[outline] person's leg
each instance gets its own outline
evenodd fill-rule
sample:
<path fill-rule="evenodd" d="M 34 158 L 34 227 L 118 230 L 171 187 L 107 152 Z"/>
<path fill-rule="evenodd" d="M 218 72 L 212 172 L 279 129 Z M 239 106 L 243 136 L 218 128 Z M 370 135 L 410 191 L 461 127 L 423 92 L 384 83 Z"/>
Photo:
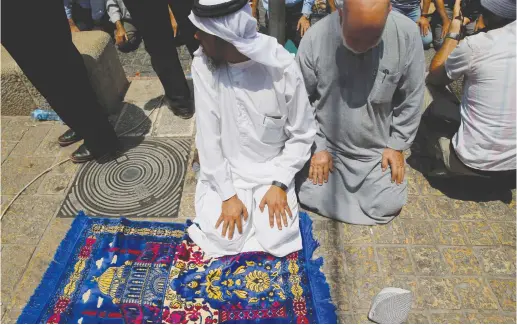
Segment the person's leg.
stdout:
<path fill-rule="evenodd" d="M 94 22 L 93 22 L 91 13 L 91 9 L 81 7 L 79 4 L 75 3 L 72 6 L 72 18 L 79 29 L 79 30 L 84 31 L 88 31 L 92 30 L 94 26 Z"/>
<path fill-rule="evenodd" d="M 124 2 L 127 8 L 131 13 L 134 24 L 142 36 L 147 51 L 151 57 L 151 61 L 153 68 L 157 74 L 164 88 L 166 96 L 170 99 L 191 99 L 191 94 L 185 76 L 180 63 L 174 41 L 174 36 L 168 10 L 168 2 L 164 0 L 143 1 L 139 0 L 125 0 Z"/>
<path fill-rule="evenodd" d="M 421 9 L 419 5 L 413 9 L 406 11 L 408 12 L 404 12 L 398 11 L 405 15 L 416 23 L 417 23 L 419 19 L 421 16 Z M 424 36 L 421 36 L 424 49 L 428 49 L 429 48 L 433 38 L 432 37 L 432 33 L 430 29 Z M 419 29 L 420 33 L 420 29 L 418 25 L 415 26 Z"/>
<path fill-rule="evenodd" d="M 183 41 L 187 47 L 191 55 L 199 48 L 199 42 L 195 38 L 195 34 L 197 29 L 192 23 L 188 17 L 192 9 L 193 4 L 193 0 L 169 0 L 169 5 L 173 13 L 178 25 L 179 31 L 181 33 L 181 37 Z"/>
<path fill-rule="evenodd" d="M 222 201 L 218 193 L 208 185 L 202 182 L 198 182 L 196 189 L 195 202 L 196 217 L 193 225 L 189 227 L 188 232 L 191 239 L 210 257 L 217 257 L 227 255 L 234 255 L 241 252 L 247 240 L 252 233 L 252 214 L 250 209 L 252 201 L 252 194 L 251 190 L 237 190 L 237 195 L 248 209 L 249 220 L 242 223 L 243 231 L 241 235 L 235 227 L 233 239 L 228 239 L 228 231 L 225 238 L 222 234 L 223 223 L 217 229 L 215 226 L 221 214 Z"/>
<path fill-rule="evenodd" d="M 299 227 L 299 207 L 293 183 L 287 190 L 287 198 L 288 204 L 292 213 L 292 218 L 287 217 L 288 226 L 286 227 L 282 220 L 282 228 L 280 231 L 276 220 L 273 227 L 270 226 L 269 215 L 269 211 L 267 205 L 264 209 L 264 213 L 260 211 L 259 206 L 264 196 L 271 186 L 267 185 L 259 186 L 253 190 L 253 201 L 252 206 L 253 224 L 255 227 L 255 237 L 266 252 L 278 257 L 282 257 L 299 250 L 302 249 L 302 240 Z"/>
<path fill-rule="evenodd" d="M 389 222 L 396 216 L 397 216 L 407 201 L 407 177 L 405 177 L 402 184 L 391 183 L 391 167 L 383 172 L 381 166 L 381 162 L 379 162 L 370 173 L 363 182 L 360 189 L 356 193 L 362 211 L 378 224 L 384 224 Z"/>
<path fill-rule="evenodd" d="M 460 102 L 452 92 L 450 92 L 448 88 L 444 87 L 438 87 L 431 85 L 427 84 L 425 88 L 424 97 L 424 113 L 427 115 L 431 115 L 446 120 L 453 121 L 459 123 L 461 119 L 460 112 L 459 108 Z"/>
<path fill-rule="evenodd" d="M 118 140 L 114 130 L 102 109 L 91 86 L 82 56 L 72 42 L 70 28 L 63 9 L 63 2 L 59 0 L 36 1 L 28 7 L 24 2 L 16 0 L 7 0 L 2 2 L 2 12 L 3 25 L 11 28 L 4 28 L 2 35 L 2 43 L 9 52 L 32 83 L 45 98 L 65 123 L 85 140 L 85 144 L 96 158 L 115 151 L 118 147 Z M 24 12 L 25 17 L 32 25 L 19 25 L 17 16 L 18 12 Z M 32 33 L 33 36 L 29 43 L 24 36 Z M 35 52 L 35 48 L 48 50 Z M 39 27 L 35 30 L 31 29 L 33 25 Z M 52 35 L 52 37 L 42 37 L 45 35 Z"/>
<path fill-rule="evenodd" d="M 443 43 L 442 32 L 443 23 L 441 18 L 437 11 L 435 11 L 432 16 L 431 25 L 433 32 L 433 46 L 436 51 L 438 51 L 441 47 Z M 450 20 L 451 18 L 452 20 L 452 10 L 448 8 L 444 8 Z"/>
<path fill-rule="evenodd" d="M 285 15 L 286 23 L 286 42 L 289 38 L 294 44 L 298 48 L 300 42 L 302 37 L 300 32 L 298 29 L 298 22 L 302 15 L 301 11 L 303 5 L 303 1 L 298 4 L 294 5 L 295 6 L 286 7 Z"/>

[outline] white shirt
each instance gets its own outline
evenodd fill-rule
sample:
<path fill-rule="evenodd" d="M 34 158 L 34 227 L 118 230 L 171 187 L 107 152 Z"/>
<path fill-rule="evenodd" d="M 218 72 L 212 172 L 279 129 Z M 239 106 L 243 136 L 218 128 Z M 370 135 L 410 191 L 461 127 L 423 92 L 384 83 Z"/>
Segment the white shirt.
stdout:
<path fill-rule="evenodd" d="M 515 95 L 516 87 L 516 21 L 501 28 L 465 38 L 450 55 L 445 64 L 445 68 L 449 78 L 453 80 L 465 75 L 463 90 L 463 94 L 460 106 L 461 122 L 460 127 L 453 139 L 453 146 L 458 156 L 463 163 L 472 168 L 487 171 L 497 171 L 512 170 L 516 168 L 516 99 Z"/>
<path fill-rule="evenodd" d="M 283 71 L 250 60 L 239 64 L 225 65 L 212 72 L 208 69 L 206 57 L 200 48 L 196 53 L 192 64 L 197 124 L 196 142 L 200 159 L 200 181 L 206 182 L 217 191 L 223 201 L 236 194 L 235 188 L 250 189 L 258 185 L 268 185 L 275 180 L 289 186 L 293 180 L 295 175 L 304 165 L 309 158 L 317 128 L 314 116 L 314 110 L 310 104 L 301 73 L 295 61 Z"/>

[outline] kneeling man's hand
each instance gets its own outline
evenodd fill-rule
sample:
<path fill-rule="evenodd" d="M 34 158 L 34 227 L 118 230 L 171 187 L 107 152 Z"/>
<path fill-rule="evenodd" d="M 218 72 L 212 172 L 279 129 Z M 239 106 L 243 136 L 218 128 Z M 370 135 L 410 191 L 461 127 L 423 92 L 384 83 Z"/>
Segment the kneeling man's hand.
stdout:
<path fill-rule="evenodd" d="M 324 181 L 325 183 L 328 181 L 329 173 L 333 171 L 333 159 L 331 154 L 326 150 L 322 150 L 322 151 L 315 153 L 311 159 L 310 165 L 309 174 L 308 178 L 313 181 L 314 186 L 317 184 L 322 185 Z"/>
<path fill-rule="evenodd" d="M 274 221 L 276 217 L 276 219 L 279 230 L 282 230 L 282 219 L 286 228 L 288 225 L 286 213 L 292 218 L 292 213 L 289 207 L 287 200 L 287 193 L 281 188 L 277 186 L 272 185 L 266 193 L 263 198 L 259 206 L 261 212 L 263 212 L 266 204 L 268 206 L 270 227 L 273 228 L 274 226 Z"/>
<path fill-rule="evenodd" d="M 246 222 L 248 218 L 248 213 L 246 207 L 238 197 L 235 195 L 222 203 L 222 211 L 219 219 L 216 224 L 216 230 L 223 222 L 222 232 L 222 236 L 225 237 L 228 230 L 229 230 L 228 237 L 229 240 L 233 239 L 234 230 L 236 224 L 238 230 L 241 235 L 242 233 L 242 217 Z"/>
<path fill-rule="evenodd" d="M 403 152 L 389 148 L 385 148 L 383 152 L 382 159 L 381 167 L 383 172 L 387 169 L 389 163 L 391 170 L 391 175 L 392 175 L 391 179 L 392 183 L 395 182 L 398 184 L 402 183 L 404 179 L 405 169 L 405 162 Z"/>

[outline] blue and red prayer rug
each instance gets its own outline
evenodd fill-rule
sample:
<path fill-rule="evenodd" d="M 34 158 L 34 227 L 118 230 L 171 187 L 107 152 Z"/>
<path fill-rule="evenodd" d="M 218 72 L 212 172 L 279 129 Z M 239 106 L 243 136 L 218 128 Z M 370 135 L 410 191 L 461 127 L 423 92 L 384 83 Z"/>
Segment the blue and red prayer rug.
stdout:
<path fill-rule="evenodd" d="M 145 222 L 135 222 L 125 219 L 92 218 L 80 213 L 74 221 L 37 289 L 19 318 L 17 323 L 134 323 L 203 323 L 207 324 L 224 323 L 337 323 L 335 308 L 330 299 L 329 288 L 321 271 L 322 258 L 312 260 L 312 254 L 318 245 L 312 234 L 312 222 L 305 212 L 300 215 L 304 249 L 280 259 L 265 253 L 247 253 L 215 259 L 206 258 L 201 250 L 188 237 L 186 229 L 190 224 Z"/>

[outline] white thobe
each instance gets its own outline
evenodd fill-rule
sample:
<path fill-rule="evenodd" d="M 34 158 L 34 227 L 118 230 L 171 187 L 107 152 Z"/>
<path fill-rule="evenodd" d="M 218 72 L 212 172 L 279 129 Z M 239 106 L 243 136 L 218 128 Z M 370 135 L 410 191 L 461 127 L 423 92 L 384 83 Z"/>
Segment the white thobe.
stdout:
<path fill-rule="evenodd" d="M 192 66 L 196 111 L 197 134 L 196 141 L 201 166 L 195 201 L 196 217 L 188 232 L 192 240 L 210 256 L 231 255 L 247 251 L 265 251 L 277 256 L 284 256 L 302 248 L 298 216 L 298 205 L 294 189 L 294 176 L 304 165 L 309 158 L 317 128 L 314 116 L 314 110 L 310 105 L 301 73 L 295 61 L 284 69 L 274 68 L 252 61 L 221 66 L 214 72 L 209 70 L 206 57 L 201 50 L 196 51 Z M 293 215 L 286 229 L 270 228 L 267 205 L 262 213 L 258 206 L 273 181 L 278 181 L 288 185 L 288 203 Z M 249 215 L 248 221 L 243 223 L 243 233 L 239 234 L 236 228 L 232 241 L 221 236 L 222 225 L 216 230 L 215 225 L 220 216 L 222 202 L 236 195 L 244 203 Z"/>

